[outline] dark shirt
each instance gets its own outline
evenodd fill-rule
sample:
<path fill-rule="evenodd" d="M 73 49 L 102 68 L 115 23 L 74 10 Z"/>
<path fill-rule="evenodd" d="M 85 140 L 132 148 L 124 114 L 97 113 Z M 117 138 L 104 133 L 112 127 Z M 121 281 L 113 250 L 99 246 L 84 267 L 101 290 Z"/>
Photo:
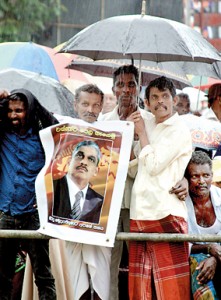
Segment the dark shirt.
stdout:
<path fill-rule="evenodd" d="M 217 156 L 221 156 L 221 144 L 220 144 L 217 149 L 215 153 L 214 157 Z"/>
<path fill-rule="evenodd" d="M 5 133 L 3 134 L 0 146 L 0 210 L 11 214 L 12 216 L 19 215 L 29 212 L 33 212 L 37 209 L 32 207 L 36 203 L 35 190 L 35 181 L 38 174 L 44 165 L 45 157 L 38 135 L 32 133 L 32 128 L 24 136 L 20 136 L 14 133 Z"/>

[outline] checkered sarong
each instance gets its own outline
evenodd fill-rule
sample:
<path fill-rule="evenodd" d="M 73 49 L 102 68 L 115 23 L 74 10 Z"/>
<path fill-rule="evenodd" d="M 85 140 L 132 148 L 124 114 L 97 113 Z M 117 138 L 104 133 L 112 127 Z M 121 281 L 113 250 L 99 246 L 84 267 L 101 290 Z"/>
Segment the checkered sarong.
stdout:
<path fill-rule="evenodd" d="M 130 241 L 129 264 L 129 290 L 130 300 L 153 300 L 155 292 L 158 300 L 190 300 L 190 274 L 188 258 L 188 243 L 184 242 L 176 243 L 172 242 Z M 131 232 L 156 233 L 187 233 L 187 223 L 183 218 L 170 215 L 164 219 L 153 221 L 139 221 L 131 220 L 130 226 Z"/>

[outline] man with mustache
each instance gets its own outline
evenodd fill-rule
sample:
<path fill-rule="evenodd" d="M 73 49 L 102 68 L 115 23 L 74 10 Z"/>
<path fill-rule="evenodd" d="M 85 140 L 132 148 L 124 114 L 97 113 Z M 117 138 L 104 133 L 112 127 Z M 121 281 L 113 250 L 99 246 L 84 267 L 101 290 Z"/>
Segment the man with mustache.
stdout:
<path fill-rule="evenodd" d="M 134 121 L 135 127 L 135 131 L 139 138 L 139 143 L 136 150 L 138 155 L 135 159 L 130 162 L 129 171 L 131 175 L 136 175 L 132 191 L 130 213 L 130 231 L 137 233 L 187 233 L 187 214 L 185 202 L 178 199 L 175 194 L 170 193 L 170 188 L 183 178 L 186 167 L 191 157 L 192 149 L 192 142 L 190 132 L 186 126 L 180 119 L 179 115 L 175 113 L 173 107 L 177 100 L 175 87 L 172 81 L 165 77 L 159 77 L 149 83 L 145 91 L 146 104 L 154 116 L 147 122 L 143 119 L 139 111 L 133 112 L 127 120 Z M 188 243 L 184 242 L 178 243 L 171 242 L 131 241 L 129 255 L 129 293 L 130 299 L 136 300 L 145 299 L 168 299 L 173 300 L 190 299 L 190 280 L 188 256 Z"/>
<path fill-rule="evenodd" d="M 119 120 L 126 121 L 134 111 L 139 111 L 143 119 L 147 121 L 153 118 L 151 113 L 137 106 L 139 95 L 141 88 L 138 84 L 139 72 L 135 65 L 123 65 L 114 71 L 113 76 L 113 85 L 112 90 L 117 99 L 118 104 L 112 112 L 99 116 L 99 120 Z M 115 240 L 114 248 L 112 249 L 111 264 L 111 277 L 110 300 L 119 300 L 119 292 L 124 295 L 128 291 L 123 287 L 118 289 L 119 283 L 118 284 L 119 279 L 118 272 L 123 252 L 123 241 Z M 118 224 L 118 232 L 129 232 L 129 215 L 131 194 L 133 179 L 128 175 L 126 180 L 120 216 Z M 180 199 L 184 199 L 188 191 L 187 187 L 186 180 L 179 180 L 169 188 L 170 192 L 177 196 Z M 137 136 L 135 133 L 135 137 L 134 146 L 137 142 Z"/>
<path fill-rule="evenodd" d="M 69 167 L 67 176 L 53 181 L 54 187 L 54 198 L 53 215 L 65 218 L 75 219 L 77 220 L 94 223 L 99 223 L 100 215 L 103 203 L 103 197 L 94 190 L 90 188 L 90 179 L 98 174 L 98 166 L 101 155 L 99 147 L 95 142 L 89 140 L 87 141 L 83 141 L 77 144 L 73 151 Z M 77 194 L 80 195 L 80 210 L 78 216 L 73 209 L 74 205 L 78 200 Z M 74 210 L 78 210 L 77 206 Z"/>
<path fill-rule="evenodd" d="M 102 91 L 94 84 L 85 84 L 80 87 L 75 91 L 74 106 L 74 110 L 77 118 L 84 120 L 85 122 L 92 123 L 96 121 L 102 109 L 104 95 Z"/>
<path fill-rule="evenodd" d="M 94 245 L 66 242 L 66 247 L 69 265 L 73 271 L 70 273 L 74 295 L 74 299 L 90 300 L 92 292 L 94 300 L 109 300 L 110 270 L 110 264 L 111 248 L 107 247 Z M 98 165 L 100 158 L 100 150 L 96 143 L 85 141 L 75 147 L 67 176 L 54 182 L 54 195 L 56 203 L 54 205 L 54 214 L 68 218 L 72 218 L 70 208 L 70 198 L 68 189 L 70 186 L 70 193 L 74 195 L 73 185 L 78 185 L 80 190 L 82 188 L 86 189 L 89 181 L 92 176 L 96 176 L 98 169 Z M 104 94 L 95 84 L 85 84 L 75 91 L 74 107 L 76 117 L 86 122 L 91 123 L 96 121 L 102 109 Z M 85 221 L 95 223 L 99 223 L 100 216 L 103 203 L 103 197 L 89 187 L 86 194 L 85 205 L 87 204 L 87 210 L 82 209 L 82 214 L 79 218 L 80 221 Z M 84 163 L 86 158 L 90 167 Z M 81 205 L 83 205 L 83 199 L 81 199 Z M 95 160 L 96 164 L 92 164 Z M 68 182 L 70 183 L 68 187 Z"/>
<path fill-rule="evenodd" d="M 100 219 L 101 212 L 103 204 L 103 197 L 90 187 L 90 179 L 98 174 L 98 166 L 101 155 L 98 145 L 94 141 L 88 140 L 77 143 L 73 151 L 67 175 L 60 179 L 53 181 L 54 189 L 54 200 L 53 215 L 65 218 L 98 224 Z M 108 300 L 109 295 L 110 261 L 111 248 L 107 247 L 69 242 L 66 242 L 66 248 L 69 264 L 71 270 L 70 275 L 73 287 L 74 299 L 90 300 L 92 291 L 94 300 Z"/>

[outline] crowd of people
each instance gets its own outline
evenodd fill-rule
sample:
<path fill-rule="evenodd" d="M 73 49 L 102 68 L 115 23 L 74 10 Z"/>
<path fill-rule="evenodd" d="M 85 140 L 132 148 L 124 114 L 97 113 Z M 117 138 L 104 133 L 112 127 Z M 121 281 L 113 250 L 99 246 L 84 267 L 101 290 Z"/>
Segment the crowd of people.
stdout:
<path fill-rule="evenodd" d="M 108 107 L 109 112 L 102 110 L 105 97 L 104 93 L 94 84 L 86 84 L 77 89 L 73 97 L 74 117 L 89 123 L 108 121 L 129 121 L 134 123 L 134 137 L 117 230 L 119 232 L 148 233 L 166 233 L 221 234 L 221 192 L 213 178 L 213 162 L 219 160 L 221 145 L 211 158 L 203 149 L 193 149 L 190 130 L 178 115 L 191 113 L 189 96 L 183 93 L 177 96 L 175 86 L 171 80 L 163 76 L 152 80 L 145 89 L 144 108 L 140 108 L 138 100 L 141 88 L 138 84 L 139 71 L 132 65 L 122 65 L 113 74 L 113 107 Z M 128 253 L 128 279 L 122 299 L 139 300 L 159 299 L 178 300 L 188 300 L 221 299 L 221 291 L 219 283 L 221 259 L 221 247 L 219 243 L 205 243 L 137 241 L 124 242 L 116 240 L 113 248 L 100 246 L 61 241 L 53 247 L 66 248 L 63 254 L 68 257 L 68 272 L 74 300 L 118 300 L 122 282 L 119 282 L 119 270 L 125 248 Z M 45 163 L 45 158 L 39 135 L 39 130 L 59 123 L 59 118 L 44 108 L 32 93 L 23 89 L 4 91 L 3 86 L 0 95 L 0 163 L 1 167 L 0 178 L 0 229 L 36 230 L 40 227 L 35 190 L 35 179 Z M 72 153 L 67 174 L 62 178 L 53 182 L 54 198 L 53 215 L 89 222 L 99 223 L 100 213 L 104 197 L 89 187 L 90 178 L 97 175 L 101 154 L 98 145 L 94 142 L 84 140 L 77 144 Z M 16 260 L 22 252 L 29 257 L 40 300 L 56 299 L 61 300 L 60 291 L 57 286 L 60 274 L 52 271 L 57 259 L 50 256 L 48 240 L 11 239 L 0 238 L 0 299 L 21 299 L 21 291 L 16 285 L 23 280 L 15 281 Z M 221 108 L 221 84 L 216 84 L 210 88 L 208 95 L 209 109 L 208 117 L 220 122 Z M 15 289 L 19 294 L 14 296 Z"/>

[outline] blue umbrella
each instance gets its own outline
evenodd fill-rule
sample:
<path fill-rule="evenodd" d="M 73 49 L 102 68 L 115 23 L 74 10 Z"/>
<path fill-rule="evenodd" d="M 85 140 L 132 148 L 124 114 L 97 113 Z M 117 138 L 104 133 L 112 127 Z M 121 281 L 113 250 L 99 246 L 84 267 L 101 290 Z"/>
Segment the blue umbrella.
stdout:
<path fill-rule="evenodd" d="M 50 57 L 48 52 L 46 51 L 47 47 L 42 47 L 39 45 L 32 42 L 10 42 L 6 43 L 0 43 L 0 55 L 1 59 L 0 64 L 0 69 L 13 68 L 34 72 L 46 76 L 59 80 L 53 63 Z"/>

